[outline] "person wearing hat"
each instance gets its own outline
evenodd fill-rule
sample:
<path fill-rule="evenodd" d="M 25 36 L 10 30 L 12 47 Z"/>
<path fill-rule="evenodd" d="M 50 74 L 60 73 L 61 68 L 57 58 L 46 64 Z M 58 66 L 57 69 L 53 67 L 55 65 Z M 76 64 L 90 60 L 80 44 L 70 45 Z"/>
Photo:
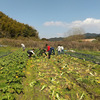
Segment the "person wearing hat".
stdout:
<path fill-rule="evenodd" d="M 23 49 L 24 52 L 25 50 L 25 45 L 22 43 L 21 45 Z"/>

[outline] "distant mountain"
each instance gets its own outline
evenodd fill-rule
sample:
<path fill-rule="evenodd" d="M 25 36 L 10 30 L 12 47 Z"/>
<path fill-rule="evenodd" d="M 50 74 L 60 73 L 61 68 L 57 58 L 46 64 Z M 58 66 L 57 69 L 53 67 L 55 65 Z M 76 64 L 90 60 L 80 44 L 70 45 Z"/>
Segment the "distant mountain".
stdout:
<path fill-rule="evenodd" d="M 95 38 L 100 37 L 100 34 L 92 33 L 86 33 L 84 34 L 86 39 Z"/>
<path fill-rule="evenodd" d="M 92 33 L 86 33 L 82 35 L 86 36 L 83 38 L 88 39 L 100 37 L 100 34 Z M 57 37 L 53 38 L 49 38 L 48 41 L 61 41 L 65 39 L 64 37 Z M 73 37 L 74 36 L 70 36 L 66 38 L 72 37 Z M 73 39 L 74 38 L 72 38 L 72 39 Z"/>
<path fill-rule="evenodd" d="M 61 37 L 56 38 L 58 37 L 56 37 L 54 38 L 49 38 L 48 41 L 61 41 L 65 38 Z"/>
<path fill-rule="evenodd" d="M 39 38 L 38 35 L 38 33 L 36 29 L 32 27 L 27 24 L 25 24 L 18 22 L 15 20 L 14 20 L 6 15 L 2 12 L 0 10 L 0 38 L 4 37 L 9 38 L 15 38 L 20 36 L 23 37 L 32 37 Z"/>

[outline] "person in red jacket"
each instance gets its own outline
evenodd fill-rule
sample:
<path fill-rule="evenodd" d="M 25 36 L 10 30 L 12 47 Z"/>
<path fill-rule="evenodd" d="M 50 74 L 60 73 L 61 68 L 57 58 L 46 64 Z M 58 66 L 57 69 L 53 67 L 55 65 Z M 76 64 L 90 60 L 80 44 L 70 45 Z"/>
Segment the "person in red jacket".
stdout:
<path fill-rule="evenodd" d="M 50 59 L 51 54 L 52 50 L 51 50 L 49 45 L 47 44 L 46 44 L 48 55 L 48 59 Z"/>
<path fill-rule="evenodd" d="M 52 51 L 54 56 L 55 54 L 55 52 L 53 47 L 50 47 L 47 43 L 46 45 L 48 54 L 48 58 L 49 60 L 52 53 Z"/>

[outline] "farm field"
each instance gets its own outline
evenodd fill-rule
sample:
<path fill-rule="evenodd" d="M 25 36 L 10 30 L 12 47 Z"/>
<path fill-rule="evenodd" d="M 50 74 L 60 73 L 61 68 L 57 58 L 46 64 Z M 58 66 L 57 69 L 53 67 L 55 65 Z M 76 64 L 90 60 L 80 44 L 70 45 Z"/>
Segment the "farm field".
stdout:
<path fill-rule="evenodd" d="M 0 57 L 6 55 L 10 53 L 10 49 L 4 49 L 7 47 L 0 47 Z"/>
<path fill-rule="evenodd" d="M 11 53 L 17 49 L 19 48 L 8 47 L 10 46 L 6 47 L 0 47 L 0 57 L 5 56 Z"/>
<path fill-rule="evenodd" d="M 88 61 L 92 62 L 96 64 L 99 64 L 100 66 L 100 52 L 95 52 L 91 51 L 93 52 L 85 51 L 79 51 L 75 52 L 66 52 L 66 54 L 74 57 Z"/>
<path fill-rule="evenodd" d="M 15 51 L 7 56 L 0 58 L 0 94 L 1 100 L 100 100 L 100 64 L 92 61 L 94 58 L 89 57 L 89 60 L 87 60 L 84 55 L 83 57 L 81 54 L 92 55 L 93 57 L 97 57 L 98 59 L 94 60 L 97 62 L 100 57 L 100 56 L 99 52 L 94 52 L 96 53 L 90 52 L 78 52 L 78 56 L 74 55 L 76 54 L 68 51 L 68 54 L 54 55 L 51 56 L 51 59 L 46 59 L 48 58 L 43 55 L 44 56 L 33 56 L 30 60 L 27 56 L 27 52 L 25 50 L 23 53 L 22 49 L 20 49 Z M 80 59 L 79 56 L 80 56 L 85 59 Z"/>

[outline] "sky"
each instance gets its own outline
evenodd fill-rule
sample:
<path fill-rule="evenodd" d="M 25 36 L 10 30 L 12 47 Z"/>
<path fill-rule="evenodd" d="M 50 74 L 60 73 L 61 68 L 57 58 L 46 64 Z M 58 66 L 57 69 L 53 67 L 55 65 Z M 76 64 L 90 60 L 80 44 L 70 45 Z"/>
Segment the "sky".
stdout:
<path fill-rule="evenodd" d="M 27 24 L 33 27 L 38 31 L 40 39 L 41 38 L 48 38 L 59 37 L 63 37 L 71 35 L 70 31 L 72 30 L 76 30 L 80 29 L 80 32 L 82 29 L 82 32 L 87 33 L 95 33 L 99 34 L 100 32 L 100 0 L 0 0 L 0 11 L 17 21 L 22 23 Z"/>

